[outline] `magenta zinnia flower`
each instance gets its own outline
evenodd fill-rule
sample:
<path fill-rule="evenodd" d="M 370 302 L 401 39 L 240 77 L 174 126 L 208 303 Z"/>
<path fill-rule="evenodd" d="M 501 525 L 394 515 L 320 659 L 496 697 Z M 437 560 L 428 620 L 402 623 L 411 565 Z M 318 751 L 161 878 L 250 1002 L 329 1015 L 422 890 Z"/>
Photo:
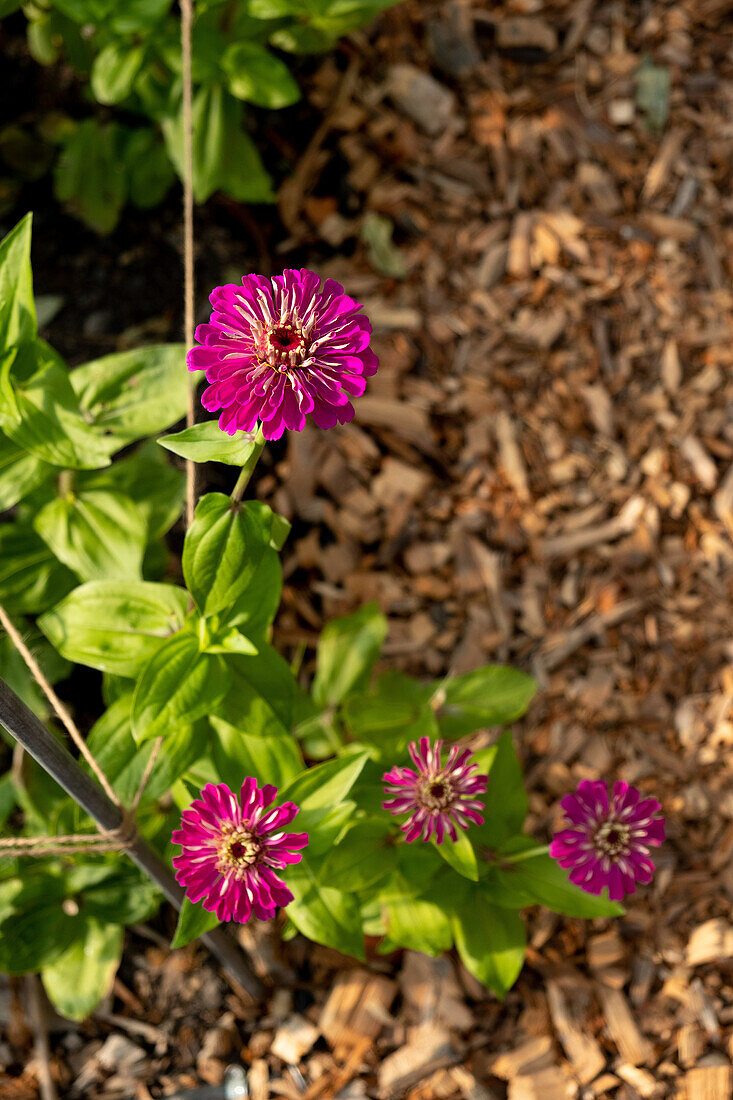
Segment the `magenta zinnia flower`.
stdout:
<path fill-rule="evenodd" d="M 472 822 L 481 826 L 483 805 L 475 796 L 483 793 L 487 790 L 488 776 L 474 773 L 479 767 L 472 759 L 470 751 L 455 744 L 450 750 L 445 767 L 441 766 L 442 741 L 438 739 L 432 748 L 428 737 L 423 737 L 418 744 L 414 742 L 409 745 L 409 753 L 418 771 L 403 767 L 395 767 L 383 776 L 385 794 L 391 796 L 382 806 L 397 816 L 408 812 L 411 816 L 401 827 L 410 843 L 419 838 L 427 842 L 434 834 L 437 844 L 442 843 L 447 832 L 454 842 L 457 838 L 456 826 L 466 830 Z"/>
<path fill-rule="evenodd" d="M 252 915 L 262 920 L 274 917 L 277 906 L 286 906 L 294 897 L 275 872 L 302 860 L 299 851 L 308 844 L 308 834 L 288 834 L 282 830 L 300 811 L 292 801 L 269 809 L 277 794 L 277 788 L 268 784 L 259 789 L 255 778 L 245 778 L 238 799 L 226 784 L 206 784 L 198 798 L 182 813 L 182 827 L 171 834 L 173 843 L 181 846 L 182 852 L 172 860 L 178 881 L 185 889 L 191 902 L 203 901 L 203 907 L 223 921 L 234 920 L 245 923 Z"/>
<path fill-rule="evenodd" d="M 363 394 L 367 378 L 375 373 L 379 361 L 369 347 L 371 326 L 360 305 L 334 280 L 326 279 L 322 288 L 319 275 L 303 269 L 286 271 L 272 279 L 256 275 L 244 275 L 241 286 L 230 284 L 215 288 L 209 298 L 213 307 L 210 323 L 197 326 L 195 338 L 202 345 L 188 351 L 189 370 L 205 370 L 210 386 L 202 393 L 202 406 L 211 411 L 222 409 L 219 427 L 232 436 L 237 430 L 250 431 L 261 421 L 265 439 L 280 439 L 285 429 L 302 431 L 308 414 L 319 428 L 326 429 L 350 421 L 355 414 L 349 398 Z"/>
<path fill-rule="evenodd" d="M 651 881 L 655 865 L 649 857 L 649 846 L 659 846 L 665 838 L 665 821 L 658 815 L 662 807 L 654 798 L 643 799 L 637 789 L 622 781 L 615 783 L 610 805 L 606 782 L 582 780 L 575 794 L 567 794 L 560 802 L 572 827 L 556 832 L 548 852 L 565 869 L 572 868 L 569 879 L 589 894 L 600 895 L 607 886 L 610 900 L 618 901 L 635 891 L 635 882 L 646 883 Z"/>

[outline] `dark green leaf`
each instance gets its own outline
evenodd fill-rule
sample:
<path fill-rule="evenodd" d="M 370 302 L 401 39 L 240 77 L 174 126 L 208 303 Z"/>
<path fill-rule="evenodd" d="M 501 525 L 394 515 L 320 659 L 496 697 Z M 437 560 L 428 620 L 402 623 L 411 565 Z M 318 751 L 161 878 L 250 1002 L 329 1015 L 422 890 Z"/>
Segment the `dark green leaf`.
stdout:
<path fill-rule="evenodd" d="M 502 864 L 502 856 L 535 848 L 537 843 L 527 836 L 519 836 L 503 846 L 496 859 L 498 865 L 495 869 L 496 880 L 501 888 L 519 890 L 529 899 L 523 904 L 542 904 L 553 911 L 574 917 L 587 918 L 623 916 L 624 908 L 616 902 L 609 901 L 607 897 L 598 897 L 585 892 L 568 880 L 567 873 L 546 852 L 513 864 Z"/>
<path fill-rule="evenodd" d="M 507 666 L 487 666 L 461 676 L 447 680 L 442 686 L 446 700 L 437 714 L 442 736 L 452 739 L 457 739 L 480 728 L 508 724 L 520 717 L 526 710 L 536 690 L 535 680 L 523 673 Z"/>
<path fill-rule="evenodd" d="M 182 628 L 188 605 L 188 594 L 176 586 L 129 580 L 122 589 L 119 583 L 100 581 L 85 584 L 77 588 L 55 608 L 41 617 L 37 623 L 58 651 L 70 660 L 122 676 L 136 677 L 171 635 Z"/>
<path fill-rule="evenodd" d="M 395 869 L 397 861 L 397 850 L 390 842 L 392 835 L 389 820 L 374 819 L 356 822 L 330 851 L 318 873 L 319 880 L 326 884 L 337 883 L 341 889 L 349 893 L 355 893 L 375 884 Z"/>
<path fill-rule="evenodd" d="M 185 897 L 180 911 L 174 937 L 171 943 L 171 948 L 174 949 L 182 947 L 217 927 L 220 923 L 216 914 L 208 912 L 201 904 L 194 904 Z"/>
<path fill-rule="evenodd" d="M 63 598 L 75 584 L 73 576 L 56 558 L 34 530 L 17 522 L 0 525 L 0 600 L 10 612 L 36 613 Z"/>
<path fill-rule="evenodd" d="M 55 194 L 59 201 L 66 204 L 73 213 L 98 233 L 107 234 L 115 227 L 127 196 L 127 175 L 119 169 L 122 157 L 122 132 L 115 123 L 100 123 L 95 119 L 89 118 L 80 123 L 64 141 L 61 154 L 54 173 Z"/>
<path fill-rule="evenodd" d="M 387 634 L 387 623 L 376 603 L 370 603 L 352 615 L 331 621 L 323 630 L 318 646 L 317 669 L 313 685 L 313 697 L 318 706 L 323 707 L 337 705 L 352 691 L 363 690 L 367 685 L 374 664 L 378 657 Z"/>
<path fill-rule="evenodd" d="M 159 204 L 164 198 L 176 178 L 176 174 L 165 147 L 157 132 L 151 128 L 141 128 L 133 131 L 128 135 L 124 150 L 124 158 L 129 178 L 129 200 L 140 209 L 149 209 Z"/>
<path fill-rule="evenodd" d="M 482 771 L 487 768 L 489 777 L 487 793 L 481 797 L 484 804 L 484 824 L 472 830 L 472 840 L 477 847 L 497 848 L 508 838 L 520 832 L 527 814 L 528 806 L 521 767 L 515 752 L 511 732 L 506 730 L 495 746 L 485 751 L 488 764 L 482 753 L 475 754 L 475 759 Z"/>

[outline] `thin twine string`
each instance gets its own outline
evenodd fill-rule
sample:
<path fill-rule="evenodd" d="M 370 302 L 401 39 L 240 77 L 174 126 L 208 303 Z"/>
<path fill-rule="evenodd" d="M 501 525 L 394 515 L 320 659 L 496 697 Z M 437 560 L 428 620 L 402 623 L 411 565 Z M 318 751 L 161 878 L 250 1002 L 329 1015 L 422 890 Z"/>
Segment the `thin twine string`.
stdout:
<path fill-rule="evenodd" d="M 98 824 L 99 835 L 77 834 L 49 837 L 22 837 L 0 838 L 0 854 L 5 856 L 16 853 L 38 857 L 46 855 L 64 855 L 75 851 L 94 850 L 100 851 L 125 849 L 133 844 L 137 835 L 135 814 L 159 753 L 163 738 L 156 739 L 129 810 L 121 803 L 103 770 L 87 746 L 86 742 L 65 706 L 59 698 L 3 606 L 0 603 L 0 623 L 48 700 L 57 716 L 110 800 L 121 811 L 122 819 L 119 826 L 112 830 L 104 830 Z"/>
<path fill-rule="evenodd" d="M 187 350 L 194 345 L 194 239 L 193 216 L 193 148 L 191 43 L 193 14 L 192 9 L 192 0 L 180 0 L 183 96 L 182 103 L 183 149 L 183 203 L 184 225 L 184 337 Z M 196 468 L 193 460 L 186 459 L 186 476 L 187 480 L 186 505 L 187 527 L 193 523 L 196 499 Z M 195 385 L 190 381 L 188 390 L 187 427 L 192 427 L 195 422 Z"/>

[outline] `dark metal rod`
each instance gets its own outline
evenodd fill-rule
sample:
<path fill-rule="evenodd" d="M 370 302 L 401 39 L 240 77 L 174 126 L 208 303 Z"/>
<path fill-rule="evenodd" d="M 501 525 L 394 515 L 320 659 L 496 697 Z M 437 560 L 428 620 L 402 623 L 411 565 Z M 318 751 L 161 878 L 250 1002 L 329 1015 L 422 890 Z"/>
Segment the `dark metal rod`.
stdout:
<path fill-rule="evenodd" d="M 122 824 L 122 814 L 97 783 L 86 774 L 64 746 L 53 737 L 38 718 L 4 681 L 0 678 L 0 723 L 8 732 L 81 807 L 91 817 L 106 831 L 116 830 Z M 262 999 L 264 988 L 241 951 L 223 928 L 219 927 L 202 935 L 201 939 L 228 973 L 255 1000 Z M 157 884 L 167 899 L 179 911 L 186 895 L 164 863 L 142 838 L 137 837 L 131 846 L 124 849 L 125 854 Z"/>

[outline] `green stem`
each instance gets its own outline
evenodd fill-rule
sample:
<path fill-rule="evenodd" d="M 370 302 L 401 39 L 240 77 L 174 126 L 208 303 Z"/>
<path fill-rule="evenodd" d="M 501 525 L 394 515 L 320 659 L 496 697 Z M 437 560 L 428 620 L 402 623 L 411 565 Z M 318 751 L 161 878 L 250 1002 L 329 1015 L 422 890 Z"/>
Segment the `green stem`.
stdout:
<path fill-rule="evenodd" d="M 549 850 L 549 845 L 540 845 L 517 853 L 508 855 L 500 854 L 495 858 L 495 862 L 503 864 L 512 864 L 521 862 L 542 855 L 548 854 Z"/>
<path fill-rule="evenodd" d="M 253 442 L 253 448 L 249 456 L 243 466 L 237 481 L 230 495 L 232 501 L 236 502 L 240 501 L 246 488 L 265 445 L 261 424 L 259 424 Z"/>

